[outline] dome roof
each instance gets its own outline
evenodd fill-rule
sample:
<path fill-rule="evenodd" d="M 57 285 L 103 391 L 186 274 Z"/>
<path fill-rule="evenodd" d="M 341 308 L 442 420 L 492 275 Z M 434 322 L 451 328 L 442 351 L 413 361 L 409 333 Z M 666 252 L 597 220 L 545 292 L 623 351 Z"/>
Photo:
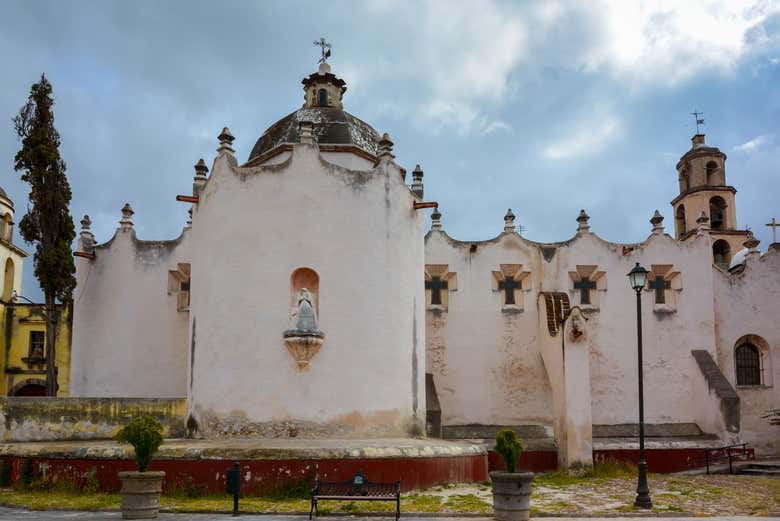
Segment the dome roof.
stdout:
<path fill-rule="evenodd" d="M 0 189 L 0 197 L 2 197 L 8 199 L 7 193 L 5 191 L 1 186 Z"/>
<path fill-rule="evenodd" d="M 313 123 L 315 139 L 319 145 L 332 145 L 353 146 L 373 156 L 377 156 L 379 135 L 373 127 L 338 107 L 303 107 L 278 121 L 268 128 L 257 141 L 250 154 L 248 162 L 262 157 L 281 145 L 300 143 L 300 122 L 309 121 Z"/>

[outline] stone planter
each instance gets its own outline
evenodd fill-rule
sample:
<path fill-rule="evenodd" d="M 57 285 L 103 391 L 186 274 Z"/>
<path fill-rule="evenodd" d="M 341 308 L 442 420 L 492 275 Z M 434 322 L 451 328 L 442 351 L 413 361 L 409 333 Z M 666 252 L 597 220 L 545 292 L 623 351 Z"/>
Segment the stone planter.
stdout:
<path fill-rule="evenodd" d="M 162 483 L 165 476 L 165 471 L 148 471 L 144 472 L 130 471 L 126 471 L 117 473 L 122 483 L 121 492 L 121 507 L 123 519 L 152 519 L 157 517 L 160 506 L 160 499 Z"/>
<path fill-rule="evenodd" d="M 497 521 L 524 521 L 529 519 L 531 484 L 534 476 L 532 472 L 516 473 L 510 473 L 503 471 L 491 471 L 490 476 L 492 481 L 494 516 Z"/>

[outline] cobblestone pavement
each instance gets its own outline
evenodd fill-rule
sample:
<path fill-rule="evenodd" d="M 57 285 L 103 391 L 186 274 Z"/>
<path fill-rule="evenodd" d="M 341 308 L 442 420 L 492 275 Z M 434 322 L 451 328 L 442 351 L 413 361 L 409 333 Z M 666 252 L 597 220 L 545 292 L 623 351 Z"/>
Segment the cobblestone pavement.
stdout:
<path fill-rule="evenodd" d="M 71 520 L 98 521 L 121 520 L 121 514 L 117 512 L 46 511 L 30 511 L 0 507 L 0 521 L 50 521 Z M 228 514 L 161 514 L 157 519 L 163 521 L 204 521 L 234 519 Z M 666 521 L 701 521 L 705 519 L 712 521 L 777 521 L 778 518 L 744 516 L 700 518 L 670 517 L 663 516 L 659 519 Z M 308 518 L 302 515 L 289 516 L 277 515 L 241 515 L 240 519 L 246 521 L 300 521 Z M 402 515 L 402 520 L 411 521 L 487 521 L 493 518 L 457 517 L 418 517 Z M 321 519 L 328 521 L 378 521 L 383 519 L 392 520 L 392 515 L 386 518 L 374 517 L 362 517 L 352 516 L 346 517 L 328 516 Z M 537 518 L 541 519 L 553 519 L 557 521 L 570 521 L 586 519 L 593 521 L 601 519 L 608 521 L 636 521 L 636 517 L 583 518 L 557 517 L 555 518 Z M 641 516 L 658 519 L 656 516 Z"/>

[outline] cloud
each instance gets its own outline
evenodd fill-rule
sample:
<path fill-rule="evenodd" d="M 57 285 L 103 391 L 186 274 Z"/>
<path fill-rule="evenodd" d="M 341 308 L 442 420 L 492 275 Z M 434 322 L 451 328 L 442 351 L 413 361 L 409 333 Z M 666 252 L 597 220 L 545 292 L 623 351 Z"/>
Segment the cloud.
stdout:
<path fill-rule="evenodd" d="M 598 152 L 617 134 L 620 124 L 615 117 L 609 115 L 600 118 L 596 121 L 587 120 L 577 125 L 577 129 L 566 137 L 549 144 L 542 149 L 542 154 L 544 158 L 555 160 L 569 159 Z"/>
<path fill-rule="evenodd" d="M 770 134 L 763 134 L 765 135 L 760 135 L 746 142 L 741 144 L 734 147 L 734 150 L 737 151 L 747 153 L 752 153 L 756 151 L 760 148 L 764 146 L 772 143 L 774 135 Z"/>
<path fill-rule="evenodd" d="M 480 2 L 476 14 L 474 5 L 440 0 L 431 0 L 423 3 L 374 2 L 367 5 L 368 12 L 382 19 L 392 16 L 393 31 L 409 39 L 410 48 L 404 52 L 406 59 L 390 64 L 385 62 L 376 74 L 363 74 L 367 81 L 384 81 L 380 78 L 404 78 L 417 89 L 413 94 L 418 100 L 419 116 L 439 130 L 452 130 L 459 134 L 474 132 L 491 132 L 503 128 L 500 122 L 485 122 L 484 106 L 501 104 L 507 95 L 510 76 L 526 55 L 525 29 L 520 12 L 491 0 Z M 365 56 L 361 65 L 365 70 Z"/>
<path fill-rule="evenodd" d="M 632 2 L 621 0 L 602 0 L 600 8 L 592 10 L 600 14 L 601 38 L 583 53 L 580 60 L 586 70 L 597 71 L 605 69 L 621 77 L 637 82 L 672 86 L 689 79 L 704 71 L 729 72 L 744 57 L 757 48 L 775 43 L 762 26 L 770 17 L 780 13 L 780 5 L 777 1 L 745 0 L 710 0 L 703 2 L 680 2 L 676 0 L 659 0 Z"/>

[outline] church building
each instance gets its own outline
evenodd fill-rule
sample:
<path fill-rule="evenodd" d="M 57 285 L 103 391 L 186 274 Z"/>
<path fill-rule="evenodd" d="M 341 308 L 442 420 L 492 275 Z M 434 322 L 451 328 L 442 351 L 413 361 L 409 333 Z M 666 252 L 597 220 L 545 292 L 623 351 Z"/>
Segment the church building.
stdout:
<path fill-rule="evenodd" d="M 651 272 L 643 293 L 645 411 L 649 437 L 747 441 L 761 454 L 780 453 L 780 436 L 761 415 L 780 406 L 780 360 L 780 324 L 775 320 L 780 299 L 780 245 L 773 243 L 763 255 L 751 233 L 739 227 L 734 187 L 727 185 L 726 155 L 697 134 L 677 165 L 680 194 L 671 202 L 674 230 L 667 234 L 662 214 L 648 209 L 648 238 L 639 243 L 611 243 L 596 235 L 586 212 L 572 207 L 573 236 L 565 242 L 541 243 L 524 239 L 512 210 L 507 211 L 495 237 L 482 241 L 461 241 L 446 233 L 437 203 L 425 199 L 422 167 L 407 170 L 395 162 L 392 139 L 343 109 L 346 84 L 323 59 L 320 69 L 302 80 L 304 105 L 267 128 L 243 163 L 239 163 L 229 129 L 220 132 L 216 158 L 196 162 L 192 193 L 177 198 L 191 206 L 191 219 L 176 239 L 160 241 L 137 238 L 130 204 L 124 206 L 114 237 L 98 243 L 85 216 L 78 245 L 70 394 L 77 397 L 187 397 L 187 427 L 194 436 L 322 437 L 401 437 L 490 438 L 499 427 L 514 426 L 530 446 L 549 451 L 561 466 L 592 463 L 595 451 L 609 448 L 603 440 L 635 436 L 637 417 L 636 296 L 625 275 L 638 263 Z M 432 207 L 432 223 L 426 233 L 425 214 Z"/>

